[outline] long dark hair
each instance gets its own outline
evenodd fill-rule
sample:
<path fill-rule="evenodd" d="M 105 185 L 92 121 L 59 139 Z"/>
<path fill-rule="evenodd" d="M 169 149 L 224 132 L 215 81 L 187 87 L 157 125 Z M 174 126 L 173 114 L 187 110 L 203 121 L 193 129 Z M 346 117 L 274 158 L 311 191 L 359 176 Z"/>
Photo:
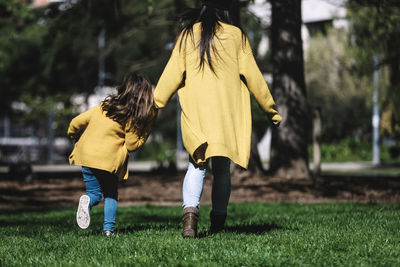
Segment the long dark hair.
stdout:
<path fill-rule="evenodd" d="M 216 32 L 222 27 L 220 22 L 236 26 L 242 31 L 242 40 L 246 41 L 246 36 L 239 24 L 239 19 L 233 15 L 234 7 L 231 0 L 216 0 L 212 1 L 202 0 L 203 4 L 201 8 L 190 9 L 181 16 L 181 21 L 184 25 L 179 45 L 180 50 L 182 47 L 182 43 L 187 41 L 187 39 L 190 35 L 193 39 L 193 27 L 195 23 L 201 22 L 201 39 L 198 45 L 200 60 L 199 65 L 199 69 L 203 69 L 206 61 L 215 75 L 216 73 L 212 63 L 211 53 L 214 53 L 218 59 L 219 55 L 214 45 L 214 37 L 218 38 Z"/>
<path fill-rule="evenodd" d="M 117 89 L 117 93 L 109 96 L 102 102 L 102 110 L 106 112 L 106 116 L 116 121 L 125 127 L 130 125 L 132 131 L 136 132 L 139 138 L 144 136 L 148 127 L 152 122 L 155 112 L 153 106 L 153 95 L 151 83 L 143 76 L 135 72 L 131 72 L 124 77 L 123 82 Z"/>

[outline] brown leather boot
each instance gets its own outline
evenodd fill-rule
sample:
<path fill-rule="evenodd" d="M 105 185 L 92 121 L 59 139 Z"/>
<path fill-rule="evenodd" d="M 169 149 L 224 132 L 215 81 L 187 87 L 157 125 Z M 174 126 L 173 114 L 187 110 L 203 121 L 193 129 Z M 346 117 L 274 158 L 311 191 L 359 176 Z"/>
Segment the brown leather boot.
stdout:
<path fill-rule="evenodd" d="M 220 232 L 224 230 L 225 221 L 226 221 L 227 214 L 214 214 L 211 210 L 210 215 L 210 219 L 211 223 L 210 230 L 211 233 L 216 233 Z"/>
<path fill-rule="evenodd" d="M 189 237 L 193 238 L 197 236 L 197 221 L 198 223 L 199 212 L 198 208 L 194 207 L 187 207 L 183 209 L 182 218 L 183 222 L 183 226 L 182 237 L 187 238 L 185 237 Z"/>

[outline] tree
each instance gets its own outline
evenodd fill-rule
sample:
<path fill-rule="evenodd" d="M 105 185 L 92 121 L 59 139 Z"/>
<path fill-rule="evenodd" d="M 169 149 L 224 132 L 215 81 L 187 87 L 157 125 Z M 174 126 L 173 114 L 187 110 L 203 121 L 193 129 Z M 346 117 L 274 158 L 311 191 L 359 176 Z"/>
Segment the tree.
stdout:
<path fill-rule="evenodd" d="M 372 72 L 374 71 L 373 56 L 376 55 L 380 57 L 380 70 L 388 70 L 389 74 L 388 78 L 381 76 L 386 83 L 383 87 L 381 100 L 382 120 L 383 131 L 394 136 L 400 136 L 400 111 L 399 107 L 400 103 L 400 54 L 399 50 L 400 44 L 400 29 L 398 26 L 400 23 L 400 7 L 397 0 L 373 0 L 369 1 L 355 0 L 349 0 L 347 4 L 349 17 L 352 21 L 351 37 L 351 41 L 353 45 L 357 64 L 360 76 L 372 77 Z"/>
<path fill-rule="evenodd" d="M 304 65 L 302 45 L 301 30 L 302 21 L 301 16 L 301 0 L 271 0 L 272 8 L 271 43 L 271 47 L 273 71 L 273 84 L 272 88 L 278 109 L 284 119 L 278 129 L 273 129 L 272 136 L 270 170 L 276 175 L 283 177 L 295 179 L 302 178 L 309 178 L 310 174 L 308 166 L 308 162 L 307 141 L 309 137 L 309 115 L 307 106 L 306 89 L 304 75 Z"/>
<path fill-rule="evenodd" d="M 32 11 L 24 0 L 16 2 L 5 0 L 0 0 L 0 86 L 2 94 L 0 101 L 1 106 L 0 115 L 8 114 L 11 110 L 11 103 L 20 97 L 24 90 L 33 86 L 41 86 L 41 80 L 37 78 L 42 68 L 40 57 L 41 53 L 40 45 L 44 26 L 34 23 L 37 19 L 39 12 Z"/>
<path fill-rule="evenodd" d="M 345 138 L 350 137 L 370 138 L 371 128 L 371 111 L 372 113 L 371 101 L 372 83 L 364 76 L 360 77 L 357 73 L 354 56 L 347 40 L 348 34 L 346 30 L 332 28 L 328 30 L 326 35 L 316 35 L 310 39 L 306 53 L 305 60 L 305 69 L 308 99 L 311 108 L 320 108 L 322 113 L 322 143 L 329 143 L 337 142 Z"/>

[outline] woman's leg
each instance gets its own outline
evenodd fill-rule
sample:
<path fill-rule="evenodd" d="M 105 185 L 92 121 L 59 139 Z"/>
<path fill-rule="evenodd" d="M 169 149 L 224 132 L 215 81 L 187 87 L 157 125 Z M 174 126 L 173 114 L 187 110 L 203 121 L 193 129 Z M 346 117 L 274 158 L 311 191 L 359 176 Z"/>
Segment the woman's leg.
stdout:
<path fill-rule="evenodd" d="M 225 157 L 212 157 L 212 168 L 214 179 L 213 178 L 212 197 L 212 210 L 210 214 L 211 225 L 210 230 L 215 233 L 223 230 L 227 214 L 227 208 L 231 191 L 230 166 L 230 159 Z"/>
<path fill-rule="evenodd" d="M 195 164 L 190 160 L 188 165 L 188 169 L 184 179 L 183 186 L 183 208 L 190 207 L 200 208 L 200 201 L 202 193 L 204 180 L 206 172 L 206 166 L 199 166 Z"/>
<path fill-rule="evenodd" d="M 231 190 L 230 167 L 230 159 L 225 157 L 212 157 L 212 168 L 214 179 L 213 178 L 212 197 L 212 212 L 215 214 L 227 214 L 227 208 L 229 201 Z"/>
<path fill-rule="evenodd" d="M 182 236 L 185 238 L 190 237 L 192 238 L 197 236 L 197 225 L 199 214 L 200 201 L 202 193 L 203 187 L 204 178 L 206 173 L 206 167 L 196 165 L 190 159 L 187 172 L 184 179 L 183 188 L 183 208 L 182 217 L 183 225 Z"/>
<path fill-rule="evenodd" d="M 103 231 L 109 231 L 114 232 L 118 205 L 118 177 L 106 171 L 96 170 L 96 174 L 99 179 L 102 190 L 104 197 L 105 202 L 104 209 L 104 218 Z"/>

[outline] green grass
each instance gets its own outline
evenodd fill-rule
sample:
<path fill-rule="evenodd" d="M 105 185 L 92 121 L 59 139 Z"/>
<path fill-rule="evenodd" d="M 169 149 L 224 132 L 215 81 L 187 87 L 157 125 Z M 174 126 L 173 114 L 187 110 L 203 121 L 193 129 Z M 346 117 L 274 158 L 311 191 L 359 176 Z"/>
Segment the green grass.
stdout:
<path fill-rule="evenodd" d="M 110 266 L 130 265 L 153 266 L 286 266 L 290 265 L 301 266 L 400 266 L 400 204 L 290 204 L 280 203 L 268 204 L 230 204 L 227 224 L 228 232 L 207 236 L 209 206 L 202 206 L 199 227 L 201 238 L 195 239 L 181 239 L 180 234 L 180 217 L 181 209 L 177 207 L 166 207 L 146 206 L 119 208 L 117 220 L 118 234 L 108 238 L 101 234 L 102 208 L 93 208 L 92 213 L 92 223 L 88 230 L 80 230 L 75 224 L 75 211 L 71 209 L 44 212 L 4 213 L 0 214 L 0 266 L 23 266 L 27 265 L 46 266 L 76 266 L 95 265 Z"/>
<path fill-rule="evenodd" d="M 321 162 L 346 162 L 353 161 L 357 162 L 362 161 L 372 161 L 372 143 L 358 138 L 347 138 L 335 143 L 321 143 Z M 390 147 L 386 145 L 380 145 L 380 156 L 382 163 L 389 164 L 400 164 L 400 157 L 394 158 L 390 157 Z M 313 160 L 313 148 L 311 142 L 308 147 L 309 159 L 311 163 Z"/>

